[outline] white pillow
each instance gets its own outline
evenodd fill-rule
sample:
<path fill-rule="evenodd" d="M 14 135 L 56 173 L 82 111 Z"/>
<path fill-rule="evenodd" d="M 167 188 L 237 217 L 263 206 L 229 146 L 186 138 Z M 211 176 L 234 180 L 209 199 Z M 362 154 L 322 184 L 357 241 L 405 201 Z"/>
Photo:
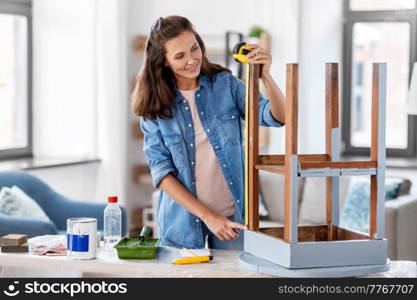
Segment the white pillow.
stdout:
<path fill-rule="evenodd" d="M 19 217 L 36 219 L 46 221 L 51 221 L 42 208 L 38 205 L 36 201 L 29 196 L 16 186 L 11 187 L 13 188 L 3 187 L 0 192 L 0 211 L 1 213 L 15 217 Z"/>

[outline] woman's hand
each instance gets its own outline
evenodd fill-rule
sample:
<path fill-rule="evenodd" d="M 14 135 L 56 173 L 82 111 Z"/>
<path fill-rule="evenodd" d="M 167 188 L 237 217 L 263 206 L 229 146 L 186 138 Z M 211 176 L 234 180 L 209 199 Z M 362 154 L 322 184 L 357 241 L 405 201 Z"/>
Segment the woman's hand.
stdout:
<path fill-rule="evenodd" d="M 223 241 L 236 239 L 239 235 L 239 232 L 234 228 L 243 229 L 241 230 L 247 229 L 247 227 L 239 223 L 234 222 L 225 217 L 213 213 L 207 217 L 203 220 L 206 225 L 211 232 L 216 235 L 216 237 Z"/>
<path fill-rule="evenodd" d="M 248 59 L 250 63 L 257 64 L 262 64 L 261 72 L 260 77 L 262 78 L 266 77 L 270 75 L 270 70 L 272 63 L 272 56 L 270 53 L 260 46 L 256 44 L 251 44 L 246 47 L 251 52 L 247 54 Z"/>

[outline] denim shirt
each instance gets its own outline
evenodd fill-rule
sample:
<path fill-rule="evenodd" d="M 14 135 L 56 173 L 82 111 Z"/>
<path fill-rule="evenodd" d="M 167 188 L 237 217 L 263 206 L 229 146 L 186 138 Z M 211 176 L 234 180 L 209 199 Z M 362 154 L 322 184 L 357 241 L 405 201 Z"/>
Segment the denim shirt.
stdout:
<path fill-rule="evenodd" d="M 243 223 L 244 217 L 244 160 L 242 122 L 245 118 L 245 84 L 228 72 L 221 72 L 214 75 L 211 81 L 202 72 L 199 77 L 199 88 L 195 91 L 196 107 L 203 127 L 216 155 L 226 181 L 234 198 L 236 222 Z M 176 89 L 176 98 L 171 119 L 156 118 L 145 120 L 141 119 L 140 125 L 144 135 L 144 144 L 143 149 L 146 156 L 153 180 L 153 185 L 156 189 L 164 177 L 170 173 L 190 191 L 195 198 L 197 194 L 195 184 L 195 160 L 196 156 L 194 126 L 189 105 L 180 92 Z M 203 248 L 205 243 L 201 225 L 202 221 L 176 202 L 165 192 L 161 191 L 157 207 L 157 215 L 161 245 L 192 248 Z M 283 125 L 275 120 L 271 114 L 269 101 L 260 94 L 259 99 L 259 126 L 278 127 Z"/>

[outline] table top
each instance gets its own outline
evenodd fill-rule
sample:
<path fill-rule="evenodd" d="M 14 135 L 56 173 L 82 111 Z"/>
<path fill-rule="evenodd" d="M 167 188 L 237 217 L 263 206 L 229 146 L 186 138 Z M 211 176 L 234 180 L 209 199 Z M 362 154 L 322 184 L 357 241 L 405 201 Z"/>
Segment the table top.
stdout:
<path fill-rule="evenodd" d="M 269 275 L 253 272 L 240 266 L 238 259 L 240 251 L 211 250 L 214 260 L 210 263 L 179 265 L 172 264 L 173 259 L 180 258 L 179 249 L 168 247 L 160 247 L 157 258 L 152 260 L 127 260 L 118 258 L 116 252 L 106 251 L 101 246 L 98 250 L 96 259 L 88 260 L 72 260 L 64 256 L 59 257 L 39 256 L 28 253 L 0 253 L 0 277 L 34 277 L 38 278 L 45 277 L 113 277 L 177 277 L 186 278 L 190 277 L 243 278 L 254 277 L 263 278 L 274 277 Z M 392 261 L 388 271 L 370 275 L 366 277 L 417 277 L 417 271 L 416 262 L 408 261 Z"/>

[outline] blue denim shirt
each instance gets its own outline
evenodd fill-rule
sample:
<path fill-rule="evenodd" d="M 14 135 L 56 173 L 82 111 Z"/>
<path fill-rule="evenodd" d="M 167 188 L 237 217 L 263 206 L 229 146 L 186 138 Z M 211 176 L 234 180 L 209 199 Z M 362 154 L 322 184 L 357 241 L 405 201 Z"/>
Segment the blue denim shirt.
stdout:
<path fill-rule="evenodd" d="M 196 107 L 203 127 L 216 155 L 227 183 L 235 201 L 236 221 L 242 223 L 244 219 L 244 154 L 242 146 L 243 134 L 241 120 L 245 120 L 245 84 L 228 72 L 220 72 L 213 77 L 212 82 L 202 72 L 199 78 L 199 88 L 195 91 Z M 144 150 L 153 179 L 153 186 L 157 188 L 160 181 L 170 172 L 196 197 L 195 174 L 195 146 L 194 125 L 188 103 L 177 89 L 172 118 L 168 119 L 156 118 L 140 122 L 144 137 Z M 161 191 L 157 207 L 157 215 L 160 237 L 162 245 L 192 248 L 204 248 L 204 241 L 200 220 L 186 209 L 178 204 L 164 192 Z M 275 120 L 271 114 L 269 101 L 259 95 L 259 126 L 278 127 L 283 125 Z"/>

